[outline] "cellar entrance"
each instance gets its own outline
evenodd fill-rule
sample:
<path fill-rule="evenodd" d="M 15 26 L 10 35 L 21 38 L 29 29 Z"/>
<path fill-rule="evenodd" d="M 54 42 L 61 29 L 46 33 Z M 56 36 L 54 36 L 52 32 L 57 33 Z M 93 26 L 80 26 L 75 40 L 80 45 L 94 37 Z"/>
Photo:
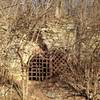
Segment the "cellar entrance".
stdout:
<path fill-rule="evenodd" d="M 29 61 L 29 80 L 43 81 L 44 80 L 48 79 L 54 75 L 55 77 L 55 75 L 59 75 L 59 74 L 64 72 L 66 70 L 67 66 L 67 53 L 66 49 L 59 49 L 61 48 L 53 50 L 46 52 L 40 53 L 32 56 Z"/>
<path fill-rule="evenodd" d="M 29 80 L 43 81 L 43 80 L 51 78 L 50 77 L 50 63 L 49 56 L 47 56 L 47 54 L 43 53 L 45 54 L 38 54 L 32 57 L 30 61 L 29 62 Z M 45 56 L 46 55 L 46 58 Z"/>

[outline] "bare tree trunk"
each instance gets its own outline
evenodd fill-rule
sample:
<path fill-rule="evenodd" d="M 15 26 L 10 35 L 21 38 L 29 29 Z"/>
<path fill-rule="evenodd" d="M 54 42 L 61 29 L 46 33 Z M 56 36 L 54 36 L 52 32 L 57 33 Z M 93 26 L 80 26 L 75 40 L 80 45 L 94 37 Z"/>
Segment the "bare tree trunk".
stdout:
<path fill-rule="evenodd" d="M 61 18 L 62 14 L 61 7 L 61 2 L 62 1 L 58 0 L 57 3 L 55 14 L 56 19 L 57 18 Z"/>
<path fill-rule="evenodd" d="M 28 100 L 28 68 L 27 64 L 24 63 L 21 55 L 19 52 L 19 47 L 17 53 L 20 59 L 20 61 L 22 69 L 22 85 L 23 89 L 22 87 L 23 95 L 23 100 Z"/>
<path fill-rule="evenodd" d="M 75 54 L 76 52 L 76 57 L 78 61 L 79 64 L 80 62 L 80 57 L 81 47 L 81 43 L 80 38 L 81 38 L 80 34 L 80 30 L 78 29 L 80 29 L 80 25 L 78 24 L 76 24 L 76 39 L 74 40 L 76 40 L 75 44 L 76 42 L 75 47 L 75 52 L 76 50 Z"/>
<path fill-rule="evenodd" d="M 23 100 L 28 100 L 28 80 L 27 71 L 25 69 L 22 74 L 22 80 L 23 92 Z"/>

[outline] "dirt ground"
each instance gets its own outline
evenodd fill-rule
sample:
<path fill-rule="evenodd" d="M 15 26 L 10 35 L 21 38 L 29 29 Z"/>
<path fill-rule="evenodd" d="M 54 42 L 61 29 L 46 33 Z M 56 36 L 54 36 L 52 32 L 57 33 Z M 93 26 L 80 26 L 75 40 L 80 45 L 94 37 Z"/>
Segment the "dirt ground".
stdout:
<path fill-rule="evenodd" d="M 29 97 L 30 99 L 28 100 L 86 100 L 84 98 L 76 97 L 70 97 L 70 96 L 66 91 L 61 88 L 60 88 L 57 86 L 58 84 L 49 83 L 47 84 L 35 82 L 31 82 L 29 88 L 30 86 L 29 91 Z"/>
<path fill-rule="evenodd" d="M 67 91 L 59 87 L 60 86 L 56 83 L 48 83 L 44 82 L 44 83 L 32 81 L 28 83 L 28 100 L 86 100 L 84 98 L 80 97 L 73 97 L 69 95 Z M 17 95 L 16 94 L 16 93 L 12 91 L 13 92 L 10 92 L 6 95 L 1 95 L 1 92 L 0 93 L 0 100 L 20 100 L 19 96 Z M 100 98 L 100 94 L 98 98 L 99 98 L 99 99 L 93 99 L 95 100 L 99 100 L 100 99 Z M 0 88 L 0 90 L 2 90 L 2 88 Z M 6 91 L 6 88 L 5 89 Z"/>

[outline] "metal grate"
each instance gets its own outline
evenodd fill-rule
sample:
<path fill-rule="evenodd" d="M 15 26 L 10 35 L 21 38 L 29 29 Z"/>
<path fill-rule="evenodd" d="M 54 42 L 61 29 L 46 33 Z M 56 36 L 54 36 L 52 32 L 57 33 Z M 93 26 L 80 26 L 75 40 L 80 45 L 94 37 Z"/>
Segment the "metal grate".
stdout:
<path fill-rule="evenodd" d="M 50 76 L 50 67 L 49 69 L 50 63 L 49 56 L 45 57 L 41 54 L 39 54 L 37 55 L 32 57 L 31 61 L 30 59 L 29 68 L 29 80 L 37 80 L 41 81 L 45 79 L 48 79 Z"/>
<path fill-rule="evenodd" d="M 54 50 L 38 54 L 37 54 L 30 59 L 29 64 L 29 80 L 33 80 L 42 81 L 49 78 L 53 75 L 59 74 L 63 72 L 64 71 L 67 64 L 66 65 L 67 61 L 67 57 L 66 52 L 62 51 L 58 49 L 59 50 Z"/>

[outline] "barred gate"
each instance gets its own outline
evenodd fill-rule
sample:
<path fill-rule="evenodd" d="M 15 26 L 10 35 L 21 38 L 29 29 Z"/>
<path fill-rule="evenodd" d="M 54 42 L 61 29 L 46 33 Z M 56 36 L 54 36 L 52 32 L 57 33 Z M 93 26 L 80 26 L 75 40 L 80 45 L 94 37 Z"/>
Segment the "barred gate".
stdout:
<path fill-rule="evenodd" d="M 49 56 L 45 57 L 45 56 L 42 55 L 44 54 L 38 54 L 34 56 L 33 56 L 31 60 L 30 59 L 29 68 L 29 80 L 37 80 L 42 81 L 42 80 L 50 78 L 50 63 Z"/>
<path fill-rule="evenodd" d="M 29 80 L 44 81 L 42 80 L 48 79 L 54 75 L 55 74 L 59 74 L 65 70 L 67 63 L 66 65 L 67 61 L 67 52 L 64 51 L 66 50 L 56 49 L 58 50 L 53 50 L 46 52 L 41 53 L 34 55 L 30 58 L 29 62 L 28 66 L 29 64 Z"/>

